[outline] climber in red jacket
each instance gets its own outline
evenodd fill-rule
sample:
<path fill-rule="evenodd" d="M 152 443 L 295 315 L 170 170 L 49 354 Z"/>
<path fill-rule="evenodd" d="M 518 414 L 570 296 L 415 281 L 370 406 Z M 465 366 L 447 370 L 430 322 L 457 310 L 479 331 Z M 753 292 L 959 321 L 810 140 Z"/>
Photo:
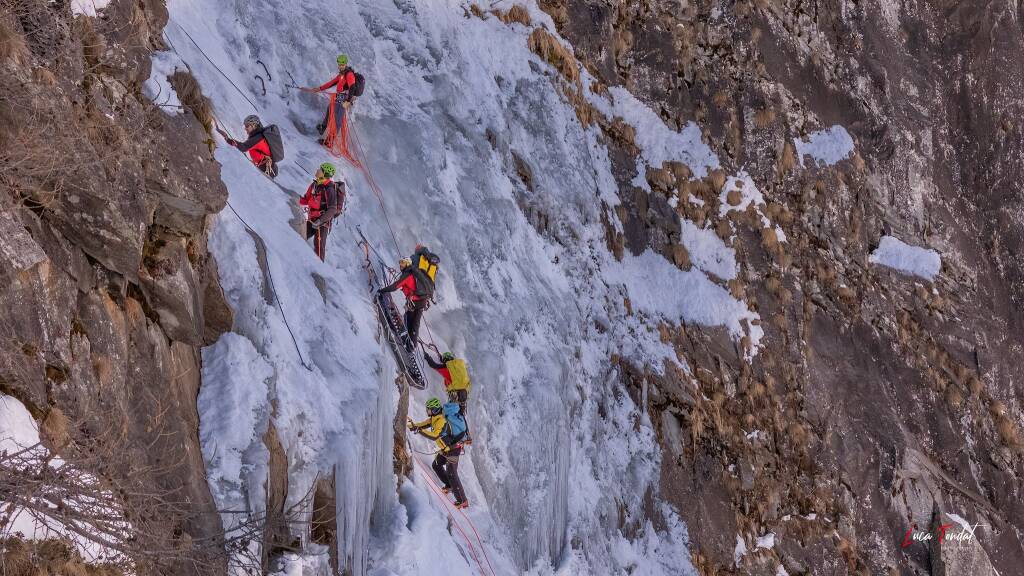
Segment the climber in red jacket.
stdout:
<path fill-rule="evenodd" d="M 277 127 L 273 125 L 264 127 L 259 117 L 255 115 L 245 117 L 244 126 L 248 137 L 243 143 L 233 139 L 222 132 L 228 144 L 249 155 L 253 163 L 271 178 L 275 178 L 278 173 L 277 163 L 284 157 L 283 150 L 283 144 Z"/>
<path fill-rule="evenodd" d="M 304 196 L 299 200 L 299 204 L 308 210 L 306 229 L 306 240 L 313 238 L 315 254 L 323 261 L 325 257 L 327 237 L 331 230 L 333 220 L 343 212 L 346 192 L 344 181 L 331 181 L 336 172 L 334 165 L 329 163 L 323 163 L 317 171 L 314 182 L 310 184 Z"/>
<path fill-rule="evenodd" d="M 418 266 L 414 266 L 411 258 L 402 258 L 399 263 L 401 273 L 393 283 L 386 287 L 379 289 L 378 294 L 401 290 L 406 297 L 406 311 L 404 319 L 407 331 L 404 336 L 406 348 L 409 352 L 413 351 L 418 340 L 418 331 L 421 318 L 424 311 L 428 306 L 434 290 L 433 282 Z"/>
<path fill-rule="evenodd" d="M 323 92 L 336 86 L 336 95 L 333 100 L 334 113 L 337 129 L 340 130 L 346 111 L 350 108 L 361 91 L 357 88 L 358 76 L 352 68 L 348 66 L 349 58 L 344 54 L 337 56 L 338 72 L 336 77 L 316 88 L 307 88 L 307 91 L 316 92 Z M 319 132 L 323 133 L 328 127 L 332 107 L 328 106 L 322 121 L 317 127 Z M 326 136 L 320 141 L 326 140 Z"/>

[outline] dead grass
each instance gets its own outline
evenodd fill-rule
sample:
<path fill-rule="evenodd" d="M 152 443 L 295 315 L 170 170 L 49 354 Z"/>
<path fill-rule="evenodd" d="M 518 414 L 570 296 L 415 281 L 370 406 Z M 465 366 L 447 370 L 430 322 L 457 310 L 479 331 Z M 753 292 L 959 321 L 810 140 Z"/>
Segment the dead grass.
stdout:
<path fill-rule="evenodd" d="M 40 427 L 40 434 L 42 439 L 51 451 L 58 452 L 68 445 L 70 441 L 69 427 L 70 423 L 68 419 L 59 408 L 54 407 L 50 409 Z"/>
<path fill-rule="evenodd" d="M 33 78 L 36 83 L 49 87 L 56 86 L 57 80 L 53 72 L 44 67 L 38 67 L 33 69 Z"/>
<path fill-rule="evenodd" d="M 470 7 L 470 11 L 472 14 L 474 16 L 481 19 L 484 19 L 486 14 L 477 4 L 472 4 Z"/>
<path fill-rule="evenodd" d="M 7 538 L 0 541 L 0 556 L 3 566 L 3 575 L 8 576 L 118 576 L 125 574 L 120 569 L 104 564 L 87 563 L 76 550 L 63 541 L 54 539 L 27 541 L 20 538 Z"/>
<path fill-rule="evenodd" d="M 197 120 L 201 123 L 208 135 L 212 136 L 214 121 L 213 107 L 211 101 L 202 92 L 201 86 L 190 72 L 182 70 L 178 70 L 169 77 L 169 82 L 174 89 L 181 103 L 193 113 Z"/>
<path fill-rule="evenodd" d="M 530 35 L 528 41 L 528 48 L 554 67 L 568 80 L 574 84 L 579 81 L 579 73 L 577 61 L 572 53 L 554 37 L 542 28 L 537 28 Z"/>
<path fill-rule="evenodd" d="M 518 23 L 528 27 L 533 24 L 528 10 L 522 4 L 515 4 L 507 12 L 503 12 L 500 10 L 494 10 L 493 12 L 500 20 L 506 24 Z"/>
<path fill-rule="evenodd" d="M 784 144 L 784 145 L 778 161 L 778 171 L 780 176 L 784 176 L 794 169 L 796 162 L 796 156 L 793 144 L 788 139 Z"/>
<path fill-rule="evenodd" d="M 770 127 L 774 122 L 776 118 L 776 114 L 774 110 L 770 108 L 764 108 L 766 109 L 758 110 L 754 115 L 754 121 L 756 128 L 763 129 Z"/>
<path fill-rule="evenodd" d="M 26 44 L 23 36 L 4 20 L 0 19 L 0 61 L 10 61 L 18 65 L 22 65 L 28 61 L 30 53 Z"/>
<path fill-rule="evenodd" d="M 1005 445 L 1015 450 L 1021 448 L 1021 440 L 1019 432 L 1013 421 L 1005 415 L 996 417 L 996 429 L 1000 437 L 1003 441 Z"/>

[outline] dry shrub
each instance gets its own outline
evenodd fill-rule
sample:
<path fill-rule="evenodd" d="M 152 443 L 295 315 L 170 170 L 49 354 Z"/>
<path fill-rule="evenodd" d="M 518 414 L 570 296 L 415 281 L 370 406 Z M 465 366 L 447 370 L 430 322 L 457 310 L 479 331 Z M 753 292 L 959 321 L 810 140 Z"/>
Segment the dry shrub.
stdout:
<path fill-rule="evenodd" d="M 555 38 L 544 29 L 538 28 L 533 31 L 529 37 L 528 42 L 528 48 L 554 67 L 570 82 L 577 83 L 579 79 L 578 65 L 575 58 L 571 52 Z"/>
<path fill-rule="evenodd" d="M 788 139 L 784 144 L 778 163 L 778 168 L 779 174 L 783 176 L 792 171 L 796 163 L 796 156 L 793 144 Z"/>
<path fill-rule="evenodd" d="M 529 12 L 522 4 L 515 4 L 508 11 L 503 13 L 499 10 L 492 11 L 500 20 L 506 24 L 510 24 L 514 22 L 526 26 L 530 26 L 532 22 Z"/>
<path fill-rule="evenodd" d="M 38 67 L 33 69 L 33 78 L 36 83 L 49 87 L 53 87 L 57 84 L 57 80 L 55 74 L 47 68 L 43 67 Z"/>
<path fill-rule="evenodd" d="M 55 539 L 37 540 L 27 540 L 12 537 L 0 540 L 0 556 L 4 576 L 46 576 L 51 575 L 74 576 L 120 576 L 125 573 L 112 565 L 86 562 L 77 550 L 64 541 Z"/>
<path fill-rule="evenodd" d="M 768 227 L 761 229 L 761 240 L 762 246 L 768 253 L 777 253 L 780 247 L 777 233 L 775 229 L 771 227 Z"/>
<path fill-rule="evenodd" d="M 0 20 L 0 61 L 10 61 L 18 65 L 23 64 L 29 59 L 30 53 L 22 35 L 16 31 L 13 27 L 4 20 Z"/>
<path fill-rule="evenodd" d="M 201 86 L 190 72 L 177 69 L 168 79 L 182 104 L 191 111 L 204 128 L 208 135 L 212 136 L 214 121 L 213 107 L 211 101 L 202 92 Z"/>
<path fill-rule="evenodd" d="M 946 389 L 945 399 L 948 406 L 954 410 L 959 409 L 963 403 L 963 396 L 957 387 L 951 386 Z"/>
<path fill-rule="evenodd" d="M 729 96 L 727 92 L 723 90 L 719 90 L 713 95 L 712 100 L 715 106 L 719 108 L 723 108 L 727 105 L 729 100 Z"/>
<path fill-rule="evenodd" d="M 726 172 L 722 169 L 715 169 L 709 174 L 708 179 L 716 195 L 721 193 L 727 180 Z M 741 189 L 742 186 L 742 181 L 737 181 L 736 186 Z"/>
<path fill-rule="evenodd" d="M 976 397 L 980 395 L 984 388 L 983 382 L 976 376 L 972 376 L 968 382 L 968 387 L 972 396 Z"/>
<path fill-rule="evenodd" d="M 1004 444 L 1011 448 L 1016 449 L 1021 448 L 1021 439 L 1017 427 L 1011 419 L 1004 415 L 996 417 L 996 429 Z"/>
<path fill-rule="evenodd" d="M 585 97 L 581 90 L 576 90 L 566 85 L 564 90 L 569 102 L 572 106 L 579 121 L 584 128 L 590 127 L 596 120 L 599 113 Z"/>
<path fill-rule="evenodd" d="M 720 220 L 716 225 L 715 229 L 716 233 L 722 240 L 727 241 L 731 237 L 733 233 L 732 228 L 728 220 Z"/>
<path fill-rule="evenodd" d="M 82 44 L 82 54 L 86 65 L 87 71 L 91 71 L 100 65 L 102 56 L 106 48 L 106 43 L 104 39 L 98 32 L 95 27 L 93 18 L 76 18 L 73 25 L 77 27 L 76 34 L 81 40 Z"/>
<path fill-rule="evenodd" d="M 775 111 L 769 107 L 756 112 L 754 116 L 754 120 L 756 128 L 764 129 L 770 126 L 774 123 L 776 116 Z"/>
<path fill-rule="evenodd" d="M 470 11 L 472 15 L 478 18 L 483 19 L 485 18 L 485 12 L 476 4 L 472 4 L 470 7 Z"/>
<path fill-rule="evenodd" d="M 50 409 L 40 426 L 40 434 L 42 439 L 51 451 L 58 452 L 70 443 L 69 428 L 70 424 L 68 419 L 59 408 L 54 407 Z"/>
<path fill-rule="evenodd" d="M 991 415 L 995 417 L 1006 416 L 1006 406 L 1001 401 L 995 400 L 989 405 L 989 410 Z"/>
<path fill-rule="evenodd" d="M 742 202 L 743 196 L 741 191 L 737 189 L 733 189 L 728 192 L 726 199 L 727 203 L 731 206 L 738 206 Z"/>
<path fill-rule="evenodd" d="M 690 256 L 686 247 L 680 244 L 675 244 L 672 248 L 672 259 L 676 266 L 684 270 L 689 270 L 691 266 Z"/>

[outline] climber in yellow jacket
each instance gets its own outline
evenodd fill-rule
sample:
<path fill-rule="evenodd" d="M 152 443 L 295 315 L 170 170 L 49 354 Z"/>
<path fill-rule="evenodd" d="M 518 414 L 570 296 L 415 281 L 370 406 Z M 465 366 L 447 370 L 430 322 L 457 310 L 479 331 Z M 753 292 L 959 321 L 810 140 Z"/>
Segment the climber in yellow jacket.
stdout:
<path fill-rule="evenodd" d="M 455 508 L 467 508 L 468 504 L 461 481 L 458 475 L 458 462 L 462 452 L 462 438 L 465 434 L 465 424 L 464 419 L 461 424 L 462 433 L 455 433 L 449 424 L 443 412 L 440 400 L 436 398 L 430 398 L 426 403 L 428 418 L 420 422 L 414 422 L 409 418 L 408 426 L 409 430 L 435 441 L 439 449 L 431 466 L 443 484 L 442 489 L 444 493 L 454 492 Z M 455 412 L 452 417 L 458 422 L 460 416 Z M 457 410 L 454 404 L 448 407 Z"/>
<path fill-rule="evenodd" d="M 442 376 L 449 401 L 456 402 L 460 405 L 462 415 L 466 419 L 467 411 L 468 395 L 471 388 L 471 382 L 465 361 L 456 357 L 452 352 L 444 352 L 436 361 L 430 354 L 425 351 L 424 358 L 427 364 Z M 464 444 L 472 444 L 472 438 L 468 435 Z"/>

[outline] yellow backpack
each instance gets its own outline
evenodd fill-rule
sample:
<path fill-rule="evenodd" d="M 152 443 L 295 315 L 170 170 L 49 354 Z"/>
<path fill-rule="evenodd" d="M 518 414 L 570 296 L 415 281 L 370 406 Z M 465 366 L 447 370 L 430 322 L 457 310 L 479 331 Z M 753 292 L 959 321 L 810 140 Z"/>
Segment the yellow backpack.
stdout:
<path fill-rule="evenodd" d="M 417 267 L 421 270 L 425 272 L 432 282 L 434 283 L 439 261 L 439 258 L 435 255 L 428 252 L 425 254 L 421 252 L 418 255 Z"/>
<path fill-rule="evenodd" d="M 447 390 L 463 390 L 470 391 L 471 383 L 465 361 L 461 359 L 455 359 L 445 363 L 451 377 L 451 384 Z"/>

